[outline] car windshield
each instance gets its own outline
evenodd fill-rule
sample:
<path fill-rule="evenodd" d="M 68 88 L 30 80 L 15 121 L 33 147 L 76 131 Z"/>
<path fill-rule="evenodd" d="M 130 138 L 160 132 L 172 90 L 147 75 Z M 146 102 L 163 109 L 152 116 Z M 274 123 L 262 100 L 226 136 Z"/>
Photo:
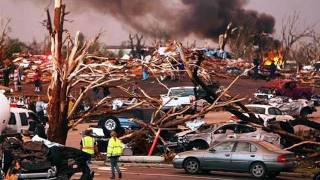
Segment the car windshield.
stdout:
<path fill-rule="evenodd" d="M 192 88 L 181 88 L 179 89 L 171 89 L 169 95 L 170 96 L 186 97 L 187 96 L 194 96 L 194 89 Z"/>
<path fill-rule="evenodd" d="M 246 107 L 248 110 L 254 113 L 259 114 L 265 114 L 265 108 L 259 107 Z"/>
<path fill-rule="evenodd" d="M 260 141 L 259 144 L 265 148 L 270 151 L 279 151 L 280 149 L 280 151 L 282 150 L 278 147 L 274 145 L 264 141 Z"/>

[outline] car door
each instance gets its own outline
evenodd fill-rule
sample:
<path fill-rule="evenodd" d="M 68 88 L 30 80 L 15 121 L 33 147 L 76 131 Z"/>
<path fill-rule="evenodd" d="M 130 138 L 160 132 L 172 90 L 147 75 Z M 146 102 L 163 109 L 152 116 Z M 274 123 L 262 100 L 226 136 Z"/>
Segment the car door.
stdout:
<path fill-rule="evenodd" d="M 230 168 L 234 170 L 241 171 L 246 171 L 248 170 L 250 165 L 256 158 L 257 147 L 254 145 L 248 142 L 237 142 L 236 145 L 234 152 L 232 152 Z"/>
<path fill-rule="evenodd" d="M 209 149 L 209 153 L 208 153 L 207 157 L 204 157 L 204 162 L 203 166 L 204 166 L 208 169 L 216 170 L 223 169 L 228 169 L 231 164 L 231 152 L 233 151 L 235 143 L 232 141 L 229 141 L 221 143 Z"/>

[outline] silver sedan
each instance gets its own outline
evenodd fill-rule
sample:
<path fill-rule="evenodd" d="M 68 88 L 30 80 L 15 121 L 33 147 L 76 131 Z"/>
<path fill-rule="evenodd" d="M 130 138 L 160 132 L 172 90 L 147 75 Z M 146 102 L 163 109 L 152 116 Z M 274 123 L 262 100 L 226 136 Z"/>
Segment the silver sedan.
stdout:
<path fill-rule="evenodd" d="M 189 151 L 177 154 L 173 161 L 174 168 L 184 168 L 188 173 L 193 174 L 199 173 L 200 171 L 205 172 L 212 170 L 232 171 L 239 172 L 250 172 L 255 178 L 263 178 L 267 176 L 274 179 L 280 172 L 287 171 L 291 171 L 298 165 L 294 154 L 291 152 L 283 150 L 271 144 L 264 141 L 244 140 L 226 140 L 206 150 Z"/>

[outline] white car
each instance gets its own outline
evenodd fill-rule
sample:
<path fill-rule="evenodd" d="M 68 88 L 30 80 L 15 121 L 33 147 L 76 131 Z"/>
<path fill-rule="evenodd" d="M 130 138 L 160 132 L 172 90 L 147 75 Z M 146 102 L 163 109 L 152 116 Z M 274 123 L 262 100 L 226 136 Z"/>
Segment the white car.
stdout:
<path fill-rule="evenodd" d="M 273 98 L 275 95 L 275 91 L 271 89 L 265 88 L 261 88 L 257 90 L 255 94 L 254 92 L 254 97 L 258 99 L 268 99 L 266 100 Z"/>
<path fill-rule="evenodd" d="M 29 128 L 29 124 L 28 119 L 33 112 L 27 109 L 19 108 L 15 108 L 11 107 L 10 110 L 11 116 L 6 126 L 5 131 L 7 133 L 22 133 L 23 131 L 27 131 Z"/>
<path fill-rule="evenodd" d="M 195 100 L 194 87 L 192 86 L 186 86 L 184 87 L 176 87 L 170 88 L 167 94 L 165 95 L 161 95 L 163 109 L 169 109 L 175 107 L 181 107 L 185 105 L 190 105 Z"/>
<path fill-rule="evenodd" d="M 263 119 L 264 121 L 264 126 L 267 126 L 269 120 L 274 119 L 277 121 L 289 121 L 294 119 L 293 117 L 289 115 L 285 115 L 279 108 L 269 105 L 253 104 L 249 104 L 244 106 L 250 111 L 255 114 L 256 117 L 259 117 Z M 231 116 L 231 120 L 237 120 L 239 119 L 234 116 Z M 249 117 L 250 116 L 246 113 L 245 113 L 243 114 Z"/>

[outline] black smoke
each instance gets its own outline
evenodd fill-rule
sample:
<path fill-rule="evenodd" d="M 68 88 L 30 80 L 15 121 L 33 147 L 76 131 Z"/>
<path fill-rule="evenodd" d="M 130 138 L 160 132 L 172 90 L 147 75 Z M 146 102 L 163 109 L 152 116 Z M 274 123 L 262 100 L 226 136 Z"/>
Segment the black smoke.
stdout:
<path fill-rule="evenodd" d="M 255 33 L 272 33 L 274 30 L 275 21 L 273 17 L 269 15 L 251 10 L 247 10 L 243 7 L 247 4 L 247 0 L 65 0 L 68 9 L 73 13 L 86 13 L 88 10 L 111 15 L 120 21 L 128 25 L 137 31 L 152 36 L 154 32 L 154 24 L 161 24 L 172 37 L 183 37 L 191 34 L 195 34 L 199 37 L 216 39 L 218 35 L 224 32 L 231 21 L 235 27 L 243 27 L 251 29 Z M 44 0 L 28 0 L 35 2 L 44 2 Z"/>

